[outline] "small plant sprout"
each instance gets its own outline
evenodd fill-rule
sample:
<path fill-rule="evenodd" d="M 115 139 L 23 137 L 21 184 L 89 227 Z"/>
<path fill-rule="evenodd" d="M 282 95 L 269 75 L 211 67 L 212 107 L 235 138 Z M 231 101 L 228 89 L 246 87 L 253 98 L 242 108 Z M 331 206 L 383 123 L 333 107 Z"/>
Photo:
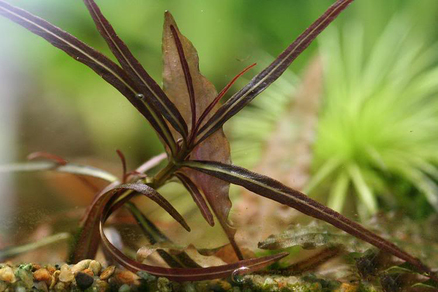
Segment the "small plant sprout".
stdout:
<path fill-rule="evenodd" d="M 120 65 L 82 42 L 73 36 L 40 18 L 0 0 L 0 14 L 38 35 L 92 69 L 127 98 L 153 127 L 164 146 L 166 155 L 155 158 L 133 172 L 126 172 L 121 181 L 98 169 L 62 162 L 54 158 L 47 162 L 33 162 L 25 166 L 15 165 L 14 170 L 54 170 L 101 177 L 111 182 L 106 188 L 97 194 L 82 220 L 75 247 L 70 260 L 75 262 L 88 258 L 94 258 L 100 244 L 111 258 L 129 270 L 136 272 L 141 271 L 179 281 L 189 281 L 219 278 L 237 274 L 251 272 L 262 268 L 284 257 L 286 252 L 259 258 L 245 259 L 234 239 L 235 230 L 228 220 L 231 204 L 229 197 L 229 184 L 239 185 L 259 195 L 296 209 L 309 216 L 322 220 L 407 262 L 430 278 L 438 280 L 437 276 L 419 260 L 376 234 L 298 191 L 284 185 L 274 179 L 231 164 L 229 143 L 222 130 L 223 125 L 275 81 L 312 42 L 354 0 L 338 0 L 289 46 L 267 67 L 253 77 L 250 82 L 221 105 L 220 100 L 230 86 L 226 86 L 218 95 L 215 88 L 199 71 L 199 62 L 196 51 L 191 42 L 181 34 L 171 14 L 166 11 L 163 38 L 163 56 L 164 60 L 163 89 L 154 81 L 120 38 L 93 0 L 83 0 L 99 31 Z M 177 178 L 189 191 L 205 219 L 211 225 L 215 225 L 214 216 L 225 232 L 239 260 L 236 263 L 204 268 L 188 266 L 166 268 L 142 264 L 125 255 L 110 242 L 103 231 L 104 223 L 114 211 L 128 203 L 131 198 L 142 195 L 151 199 L 170 214 L 182 226 L 189 232 L 190 227 L 170 203 L 156 191 L 170 180 Z M 142 176 L 149 168 L 162 158 L 167 159 L 167 165 L 154 176 Z M 135 213 L 140 224 L 151 226 L 143 214 Z M 132 204 L 127 204 L 128 210 L 134 210 Z"/>

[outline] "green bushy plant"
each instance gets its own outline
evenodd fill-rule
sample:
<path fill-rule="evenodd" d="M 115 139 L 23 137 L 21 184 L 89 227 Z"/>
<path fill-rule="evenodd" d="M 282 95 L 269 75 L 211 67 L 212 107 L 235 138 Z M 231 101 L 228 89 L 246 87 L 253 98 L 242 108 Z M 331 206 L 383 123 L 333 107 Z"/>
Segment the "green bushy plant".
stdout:
<path fill-rule="evenodd" d="M 437 63 L 436 46 L 429 46 L 420 37 L 413 34 L 403 17 L 393 18 L 369 53 L 365 48 L 363 29 L 360 25 L 349 25 L 340 33 L 335 29 L 329 29 L 320 40 L 320 50 L 325 62 L 325 90 L 324 103 L 318 128 L 318 137 L 315 143 L 314 175 L 305 192 L 312 193 L 323 190 L 329 190 L 328 206 L 338 211 L 342 211 L 346 201 L 356 195 L 358 212 L 366 217 L 377 212 L 383 205 L 404 208 L 413 215 L 426 216 L 432 209 L 423 206 L 428 205 L 438 211 L 438 188 L 436 181 L 438 177 L 437 158 L 438 137 L 435 133 L 438 125 L 438 68 L 432 65 Z"/>

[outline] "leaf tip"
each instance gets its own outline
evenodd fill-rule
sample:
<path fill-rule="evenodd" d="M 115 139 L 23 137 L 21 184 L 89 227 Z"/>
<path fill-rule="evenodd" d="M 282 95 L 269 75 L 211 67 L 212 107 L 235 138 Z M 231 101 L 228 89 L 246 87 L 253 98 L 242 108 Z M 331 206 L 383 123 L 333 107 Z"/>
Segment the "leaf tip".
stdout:
<path fill-rule="evenodd" d="M 165 20 L 172 20 L 174 19 L 173 16 L 169 10 L 165 10 L 164 12 Z"/>
<path fill-rule="evenodd" d="M 289 255 L 289 253 L 287 252 L 281 252 L 277 254 L 276 253 L 275 257 L 278 261 L 279 260 Z"/>
<path fill-rule="evenodd" d="M 61 157 L 47 152 L 43 152 L 40 151 L 31 153 L 27 156 L 27 160 L 31 161 L 32 160 L 40 159 L 40 158 L 49 160 L 53 161 L 62 166 L 67 165 L 68 163 L 68 161 Z"/>
<path fill-rule="evenodd" d="M 189 232 L 191 232 L 191 229 L 189 225 L 184 221 L 181 223 L 185 230 Z"/>
<path fill-rule="evenodd" d="M 169 27 L 172 26 L 177 27 L 176 24 L 175 20 L 172 14 L 169 10 L 165 10 L 164 17 L 165 18 L 164 25 L 165 27 Z"/>
<path fill-rule="evenodd" d="M 212 227 L 216 226 L 215 225 L 215 223 L 213 217 L 210 217 L 206 218 L 207 223 Z"/>

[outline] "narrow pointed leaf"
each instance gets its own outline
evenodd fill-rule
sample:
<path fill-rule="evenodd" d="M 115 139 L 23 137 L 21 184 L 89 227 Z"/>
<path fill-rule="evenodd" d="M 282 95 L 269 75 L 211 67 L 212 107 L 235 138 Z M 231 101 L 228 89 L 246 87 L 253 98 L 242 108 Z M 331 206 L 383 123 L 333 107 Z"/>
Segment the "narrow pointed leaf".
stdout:
<path fill-rule="evenodd" d="M 218 95 L 214 85 L 205 78 L 199 70 L 199 61 L 197 52 L 193 45 L 185 36 L 181 34 L 175 21 L 169 12 L 166 12 L 163 36 L 163 50 L 164 66 L 163 76 L 164 90 L 180 111 L 189 126 L 189 133 L 192 129 L 192 118 L 191 95 L 187 89 L 188 82 L 186 78 L 188 72 L 190 72 L 191 80 L 194 90 L 193 94 L 196 99 L 196 117 L 200 116 L 216 97 Z M 229 213 L 231 208 L 231 202 L 229 199 L 229 184 L 225 182 L 201 173 L 186 169 L 184 173 L 199 189 L 204 195 L 217 219 L 223 228 L 228 238 L 235 249 L 236 253 L 241 260 L 243 257 L 234 239 L 235 230 L 231 225 L 228 220 Z M 193 149 L 190 155 L 193 159 L 200 160 L 207 160 L 216 161 L 224 163 L 231 163 L 229 142 L 221 129 L 213 135 Z M 184 70 L 181 61 L 181 49 L 184 53 L 184 63 L 189 67 Z M 177 35 L 179 41 L 175 42 L 175 35 Z M 179 43 L 179 51 L 176 43 Z M 207 119 L 212 115 L 210 114 Z"/>
<path fill-rule="evenodd" d="M 168 268 L 152 266 L 136 262 L 125 255 L 113 245 L 111 243 L 105 235 L 103 230 L 104 220 L 102 220 L 99 226 L 100 234 L 104 248 L 117 262 L 129 270 L 136 273 L 142 271 L 149 273 L 156 276 L 165 277 L 171 280 L 178 281 L 194 281 L 224 278 L 230 276 L 237 270 L 244 268 L 244 271 L 249 273 L 263 268 L 279 260 L 287 255 L 287 253 L 282 253 L 274 255 L 258 258 L 240 261 L 232 264 L 205 268 Z"/>
<path fill-rule="evenodd" d="M 195 136 L 198 131 L 199 128 L 202 124 L 204 120 L 212 111 L 220 101 L 225 95 L 232 86 L 238 79 L 253 67 L 257 64 L 255 63 L 247 67 L 234 77 L 221 91 L 215 98 L 207 107 L 204 111 L 201 116 L 198 120 L 196 124 L 196 128 L 194 132 Z"/>
<path fill-rule="evenodd" d="M 45 152 L 36 152 L 29 154 L 27 157 L 28 161 L 29 160 L 41 159 L 39 158 L 50 160 L 56 163 L 61 166 L 64 166 L 68 164 L 68 161 L 61 157 L 57 155 L 51 153 Z M 75 175 L 81 182 L 82 183 L 92 191 L 96 194 L 100 189 L 90 182 L 84 177 L 79 175 Z M 124 175 L 123 178 L 125 177 Z"/>
<path fill-rule="evenodd" d="M 109 47 L 123 68 L 133 80 L 135 80 L 139 87 L 147 102 L 153 104 L 159 113 L 163 114 L 170 123 L 183 137 L 187 137 L 187 126 L 179 111 L 156 82 L 151 77 L 140 63 L 133 55 L 127 46 L 119 37 L 111 25 L 101 12 L 101 10 L 93 0 L 84 0 L 85 3 L 99 31 L 107 43 Z"/>
<path fill-rule="evenodd" d="M 349 219 L 337 212 L 315 201 L 299 191 L 292 189 L 269 177 L 255 173 L 241 167 L 214 162 L 204 161 L 187 161 L 181 165 L 192 168 L 223 180 L 243 187 L 257 194 L 293 208 L 307 215 L 324 221 L 348 233 L 373 245 L 385 252 L 389 253 L 412 264 L 420 270 L 428 274 L 429 277 L 438 280 L 437 276 L 431 273 L 431 269 L 424 264 L 418 259 L 407 253 L 392 243 L 365 228 L 361 225 Z"/>
<path fill-rule="evenodd" d="M 143 174 L 154 167 L 155 167 L 165 159 L 167 158 L 167 153 L 163 153 L 153 157 L 138 167 L 137 168 L 134 172 L 134 173 Z M 129 201 L 135 196 L 139 194 L 131 191 L 128 191 L 122 196 L 115 198 L 111 201 L 111 208 L 109 212 L 111 213 L 122 206 Z"/>
<path fill-rule="evenodd" d="M 377 202 L 377 198 L 372 192 L 369 186 L 366 182 L 364 177 L 360 169 L 356 164 L 348 165 L 348 171 L 351 178 L 352 183 L 356 189 L 358 196 L 361 200 L 362 204 L 364 205 L 368 212 L 368 214 L 376 214 L 378 210 Z"/>
<path fill-rule="evenodd" d="M 190 228 L 187 224 L 182 216 L 173 207 L 168 201 L 152 188 L 143 184 L 128 184 L 120 185 L 112 184 L 102 191 L 100 195 L 97 196 L 88 211 L 83 222 L 82 228 L 76 244 L 76 248 L 72 256 L 72 261 L 77 262 L 81 260 L 94 257 L 99 244 L 98 229 L 100 217 L 101 217 L 103 213 L 107 213 L 109 208 L 108 203 L 118 197 L 122 196 L 124 191 L 139 193 L 151 199 L 164 209 L 189 232 Z"/>
<path fill-rule="evenodd" d="M 50 160 L 55 162 L 59 164 L 60 165 L 64 165 L 68 164 L 68 161 L 61 157 L 52 153 L 44 152 L 38 151 L 40 152 L 36 152 L 30 153 L 27 157 L 27 159 L 30 160 L 41 159 L 39 158 Z"/>
<path fill-rule="evenodd" d="M 183 45 L 180 39 L 175 27 L 171 23 L 170 30 L 173 37 L 180 61 L 182 70 L 183 71 L 189 97 L 191 114 L 192 123 L 191 127 L 193 132 L 195 128 L 196 120 L 197 114 L 196 116 L 195 93 L 192 77 L 187 59 L 185 55 Z"/>
<path fill-rule="evenodd" d="M 200 130 L 199 138 L 198 142 L 202 141 L 212 134 L 224 124 L 228 120 L 237 113 L 263 91 L 279 77 L 283 74 L 283 73 L 290 65 L 312 42 L 346 7 L 355 0 L 337 0 L 332 6 L 294 41 L 291 45 L 276 58 L 270 65 L 257 75 L 243 88 L 231 97 L 213 116 Z"/>
<path fill-rule="evenodd" d="M 143 103 L 141 97 L 142 95 L 137 85 L 129 77 L 124 70 L 105 56 L 68 33 L 40 18 L 26 11 L 11 5 L 2 0 L 0 0 L 0 15 L 4 16 L 45 39 L 54 46 L 62 50 L 76 60 L 88 66 L 125 96 L 150 123 L 167 145 L 176 152 L 176 146 L 167 125 L 161 116 L 156 114 L 154 109 L 150 105 Z"/>
<path fill-rule="evenodd" d="M 159 242 L 161 243 L 164 242 L 172 243 L 173 242 L 157 228 L 137 207 L 134 203 L 128 203 L 124 205 L 131 213 L 137 222 L 143 233 L 147 238 L 150 244 L 153 245 Z M 186 252 L 183 252 L 176 255 L 172 255 L 162 249 L 157 249 L 157 252 L 166 263 L 171 267 L 185 267 L 198 268 L 200 267 L 196 262 L 192 260 Z"/>
<path fill-rule="evenodd" d="M 164 234 L 145 216 L 137 207 L 134 203 L 129 202 L 124 205 L 131 213 L 136 220 L 140 227 L 144 232 L 148 240 L 152 245 L 158 242 L 158 243 L 163 242 L 170 242 L 170 239 Z M 112 212 L 111 210 L 108 212 Z"/>
<path fill-rule="evenodd" d="M 101 214 L 99 228 L 101 240 L 106 251 L 120 264 L 126 268 L 136 273 L 142 271 L 158 276 L 163 276 L 172 280 L 179 281 L 192 281 L 214 279 L 227 277 L 235 273 L 247 273 L 261 269 L 275 262 L 288 255 L 288 253 L 281 253 L 274 255 L 246 260 L 244 260 L 231 264 L 224 265 L 205 268 L 169 268 L 157 267 L 138 263 L 125 255 L 110 242 L 103 231 L 103 227 L 107 218 L 111 215 L 111 208 L 107 208 Z M 161 242 L 165 241 L 173 243 L 163 234 L 140 212 L 136 212 L 140 216 L 136 217 L 145 223 L 145 227 L 148 229 L 147 234 L 150 234 L 150 231 L 161 238 Z M 184 264 L 188 263 L 193 266 L 198 265 L 184 251 L 176 256 L 177 262 Z M 135 208 L 132 208 L 133 204 L 129 204 L 127 207 L 134 211 L 139 211 Z M 160 253 L 166 257 L 168 253 Z M 150 237 L 150 239 L 155 240 L 155 238 Z"/>
<path fill-rule="evenodd" d="M 118 178 L 110 173 L 100 169 L 94 167 L 75 164 L 73 163 L 69 163 L 65 165 L 61 165 L 56 162 L 50 162 L 42 161 L 40 162 L 33 162 L 17 163 L 4 165 L 0 165 L 0 173 L 5 172 L 28 172 L 47 171 L 51 171 L 65 173 L 69 173 L 79 175 L 88 176 L 98 178 L 110 182 L 114 182 L 118 180 Z"/>
<path fill-rule="evenodd" d="M 186 176 L 182 174 L 176 174 L 176 175 L 185 187 L 188 190 L 199 209 L 200 209 L 201 213 L 210 226 L 214 226 L 214 220 L 213 215 L 210 210 L 206 203 L 204 198 L 199 190 L 195 184 Z"/>

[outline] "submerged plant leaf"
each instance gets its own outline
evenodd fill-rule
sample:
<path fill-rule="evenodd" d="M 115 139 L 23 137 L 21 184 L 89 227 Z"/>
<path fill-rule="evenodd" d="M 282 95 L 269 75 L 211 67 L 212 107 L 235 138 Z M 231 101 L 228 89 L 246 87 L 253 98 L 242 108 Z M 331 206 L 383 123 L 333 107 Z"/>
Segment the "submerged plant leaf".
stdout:
<path fill-rule="evenodd" d="M 171 280 L 180 281 L 193 281 L 215 279 L 228 277 L 229 276 L 240 269 L 244 268 L 247 273 L 261 269 L 279 260 L 287 255 L 287 253 L 280 253 L 275 255 L 241 261 L 231 264 L 205 268 L 170 268 L 158 267 L 142 264 L 139 263 L 127 257 L 110 242 L 106 237 L 103 231 L 103 225 L 104 221 L 102 221 L 100 225 L 100 231 L 104 248 L 120 264 L 129 270 L 135 272 L 144 271 L 157 276 L 165 277 Z"/>
<path fill-rule="evenodd" d="M 204 120 L 209 116 L 212 111 L 217 108 L 217 106 L 221 100 L 230 89 L 236 81 L 248 71 L 256 65 L 256 63 L 254 63 L 244 69 L 233 78 L 219 93 L 215 98 L 206 108 L 202 114 L 197 121 L 196 125 L 196 129 L 194 130 L 194 134 L 197 135 L 200 126 L 203 125 Z"/>
<path fill-rule="evenodd" d="M 384 252 L 399 257 L 438 282 L 438 277 L 419 260 L 355 222 L 273 179 L 230 164 L 229 144 L 221 129 L 223 124 L 278 78 L 301 52 L 308 47 L 317 35 L 339 15 L 353 0 L 338 0 L 269 66 L 252 79 L 250 83 L 237 93 L 211 116 L 206 116 L 207 121 L 199 132 L 195 131 L 196 120 L 218 96 L 214 86 L 200 74 L 197 53 L 189 41 L 181 35 L 172 17 L 167 12 L 163 40 L 164 62 L 164 90 L 169 97 L 169 102 L 129 51 L 100 12 L 93 1 L 85 0 L 98 27 L 124 68 L 120 67 L 109 59 L 72 36 L 47 22 L 0 0 L 0 13 L 45 39 L 77 60 L 87 65 L 122 93 L 148 120 L 170 150 L 170 163 L 155 177 L 146 181 L 155 187 L 160 187 L 178 171 L 183 171 L 199 190 L 203 192 L 219 221 L 226 232 L 238 256 L 242 256 L 234 240 L 234 229 L 230 226 L 228 219 L 231 203 L 228 196 L 230 183 L 234 183 L 260 195 L 289 206 L 315 218 L 323 220 L 379 248 Z M 161 195 L 148 185 L 136 183 L 120 185 L 115 181 L 97 196 L 86 214 L 73 260 L 94 257 L 100 238 L 108 253 L 120 264 L 133 272 L 143 271 L 181 281 L 202 280 L 225 277 L 244 268 L 244 272 L 250 272 L 266 266 L 284 257 L 286 253 L 260 258 L 241 261 L 231 264 L 205 268 L 170 269 L 140 264 L 127 257 L 110 242 L 103 231 L 103 226 L 108 217 L 129 198 L 138 193 L 149 197 L 161 206 L 185 228 L 190 230 L 183 218 Z M 176 128 L 171 132 L 162 115 Z M 186 133 L 183 121 L 189 125 Z M 184 121 L 177 116 L 180 111 Z"/>
<path fill-rule="evenodd" d="M 141 229 L 151 245 L 158 243 L 172 244 L 172 241 L 165 235 L 139 210 L 135 204 L 130 203 L 123 205 L 129 210 Z M 171 267 L 189 267 L 193 268 L 196 267 L 200 267 L 197 263 L 190 258 L 184 251 L 176 255 L 169 254 L 168 252 L 161 248 L 157 248 L 156 251 L 165 262 Z M 137 260 L 141 253 L 140 249 L 137 253 Z"/>
<path fill-rule="evenodd" d="M 367 244 L 358 240 L 352 236 L 341 232 L 322 222 L 314 221 L 305 225 L 295 224 L 291 226 L 284 233 L 272 235 L 259 244 L 260 248 L 272 250 L 299 246 L 305 249 L 319 249 L 318 253 L 310 257 L 295 263 L 281 270 L 281 274 L 294 275 L 311 271 L 336 280 L 343 279 L 358 280 L 358 274 L 362 280 L 370 280 L 379 277 L 383 286 L 382 276 L 389 274 L 398 274 L 403 282 L 413 276 L 412 281 L 408 284 L 424 282 L 426 278 L 412 265 L 392 256 L 391 254 L 372 248 Z M 431 266 L 436 266 L 437 261 L 435 256 L 437 243 L 429 239 L 426 231 L 429 227 L 434 228 L 433 221 L 427 222 L 414 222 L 398 216 L 382 214 L 373 218 L 366 224 L 384 232 L 387 237 L 396 242 L 407 251 L 418 255 Z M 334 271 L 327 273 L 326 269 L 322 268 L 315 270 L 320 265 L 333 258 L 341 256 L 329 268 Z"/>
<path fill-rule="evenodd" d="M 139 225 L 150 244 L 170 242 L 170 239 L 157 228 L 137 207 L 134 203 L 128 202 L 123 206 L 128 209 Z"/>
<path fill-rule="evenodd" d="M 258 174 L 237 166 L 207 161 L 188 161 L 181 164 L 184 166 L 192 168 L 234 184 L 239 185 L 255 193 L 291 207 L 307 215 L 324 221 L 348 233 L 373 245 L 385 252 L 389 253 L 411 264 L 421 271 L 426 273 L 431 278 L 438 281 L 438 277 L 433 273 L 429 267 L 424 264 L 418 259 L 407 253 L 392 243 L 367 229 L 361 225 L 351 220 L 300 192 L 284 185 L 274 179 Z"/>
<path fill-rule="evenodd" d="M 217 266 L 204 268 L 171 268 L 157 267 L 139 263 L 126 256 L 109 241 L 104 232 L 103 227 L 107 218 L 111 215 L 112 211 L 107 204 L 105 209 L 99 213 L 100 216 L 98 217 L 99 223 L 98 227 L 103 246 L 108 253 L 120 264 L 129 270 L 137 273 L 141 271 L 150 273 L 157 276 L 163 276 L 176 281 L 190 281 L 214 279 L 227 277 L 231 275 L 236 271 L 247 273 L 261 269 L 275 262 L 288 255 L 288 253 L 281 253 L 274 255 L 246 260 L 239 261 L 235 263 L 231 264 Z M 108 187 L 106 191 L 100 196 L 100 199 L 104 197 L 110 199 L 113 195 L 117 196 L 120 189 L 126 189 L 126 186 L 114 186 Z M 245 270 L 241 271 L 242 267 Z"/>
<path fill-rule="evenodd" d="M 175 104 L 183 116 L 189 126 L 189 131 L 193 131 L 192 125 L 194 124 L 191 118 L 201 116 L 204 111 L 215 98 L 218 94 L 214 86 L 199 72 L 199 61 L 197 51 L 189 40 L 181 34 L 171 14 L 166 11 L 163 35 L 163 55 L 164 61 L 163 76 L 164 90 Z M 231 207 L 231 202 L 229 198 L 229 183 L 223 181 L 207 175 L 187 169 L 185 173 L 195 185 L 205 196 L 214 213 L 225 231 L 230 241 L 235 248 L 236 252 L 241 259 L 243 258 L 234 240 L 235 229 L 229 223 L 228 218 Z M 193 159 L 202 160 L 209 160 L 224 163 L 231 163 L 229 143 L 221 128 L 208 139 L 194 148 L 190 155 Z M 195 97 L 196 115 L 192 115 L 192 109 L 191 96 Z M 183 50 L 185 60 L 181 60 L 181 50 Z M 187 69 L 190 73 L 191 78 L 187 78 Z M 193 87 L 193 92 L 189 93 L 188 88 Z M 182 63 L 186 64 L 188 68 L 184 68 Z M 177 40 L 174 35 L 178 36 Z"/>
<path fill-rule="evenodd" d="M 285 72 L 282 77 L 263 93 L 265 97 L 253 100 L 252 104 L 244 109 L 229 122 L 232 135 L 232 157 L 236 164 L 270 176 L 283 183 L 296 189 L 301 190 L 310 176 L 310 168 L 312 161 L 312 145 L 315 139 L 315 133 L 314 129 L 317 123 L 319 106 L 322 96 L 322 65 L 319 56 L 314 56 L 309 62 L 303 72 L 301 79 L 298 83 L 294 74 L 289 71 Z M 243 189 L 239 193 L 239 200 L 236 206 L 236 214 L 242 213 L 247 215 L 232 218 L 239 227 L 240 236 L 244 237 L 247 244 L 251 241 L 255 244 L 270 235 L 279 233 L 296 220 L 297 212 L 290 208 L 286 208 L 273 201 L 254 195 L 250 192 Z M 247 163 L 253 161 L 257 163 Z"/>
<path fill-rule="evenodd" d="M 26 11 L 11 5 L 2 0 L 0 0 L 0 15 L 4 16 L 45 39 L 56 47 L 62 50 L 76 60 L 88 66 L 125 96 L 150 123 L 165 143 L 172 149 L 176 149 L 175 142 L 172 138 L 168 127 L 161 115 L 157 115 L 151 105 L 145 104 L 141 98 L 142 94 L 137 85 L 128 75 L 125 71 L 107 57 L 84 43 L 75 37 L 46 21 Z"/>
<path fill-rule="evenodd" d="M 123 68 L 128 74 L 131 79 L 135 80 L 146 100 L 148 104 L 153 104 L 157 110 L 156 111 L 157 114 L 163 114 L 170 123 L 183 137 L 187 137 L 187 126 L 179 111 L 166 95 L 157 83 L 153 80 L 140 63 L 133 55 L 126 45 L 118 36 L 111 25 L 103 15 L 94 0 L 84 0 L 84 1 L 99 31 L 106 41 L 111 50 Z"/>
<path fill-rule="evenodd" d="M 165 262 L 171 267 L 188 268 L 197 268 L 217 266 L 228 264 L 218 257 L 211 251 L 207 254 L 203 254 L 204 250 L 198 250 L 193 245 L 183 246 L 177 246 L 167 243 L 158 243 L 158 244 L 143 246 L 137 251 L 137 260 L 146 264 L 151 257 L 154 262 L 155 253 L 162 257 Z"/>
<path fill-rule="evenodd" d="M 210 210 L 206 203 L 204 198 L 195 184 L 186 176 L 182 174 L 176 174 L 176 175 L 180 180 L 182 183 L 192 196 L 192 197 L 199 209 L 201 213 L 204 218 L 209 224 L 210 226 L 214 226 L 214 220 L 213 215 Z"/>
<path fill-rule="evenodd" d="M 290 65 L 312 42 L 316 38 L 347 6 L 353 2 L 353 0 L 338 0 L 320 17 L 307 29 L 284 51 L 266 68 L 252 79 L 247 85 L 231 97 L 207 122 L 200 130 L 200 137 L 198 141 L 202 141 L 211 135 L 227 121 L 242 109 L 258 95 L 274 82 Z"/>
<path fill-rule="evenodd" d="M 110 182 L 116 182 L 118 178 L 110 173 L 98 168 L 82 165 L 71 163 L 61 165 L 57 162 L 52 162 L 42 161 L 40 162 L 33 162 L 17 163 L 4 165 L 0 165 L 0 173 L 5 172 L 28 172 L 47 171 L 51 171 L 65 173 L 71 173 L 71 174 L 87 176 L 98 178 Z"/>
<path fill-rule="evenodd" d="M 394 242 L 408 252 L 418 256 L 422 260 L 430 266 L 434 267 L 438 267 L 438 233 L 436 232 L 437 220 L 438 217 L 436 213 L 427 220 L 416 221 L 407 217 L 400 213 L 387 213 L 374 216 L 367 224 L 373 230 L 379 233 L 387 234 L 393 243 Z"/>
<path fill-rule="evenodd" d="M 77 262 L 84 259 L 92 258 L 94 257 L 100 242 L 98 232 L 99 221 L 102 214 L 107 213 L 110 208 L 109 202 L 114 200 L 122 196 L 124 190 L 141 194 L 149 198 L 154 201 L 165 210 L 189 232 L 190 228 L 187 224 L 184 219 L 170 203 L 156 191 L 150 187 L 144 184 L 130 184 L 118 185 L 113 183 L 104 190 L 97 196 L 91 206 L 90 206 L 83 222 L 79 236 L 77 240 L 76 247 L 72 256 L 72 261 Z"/>
<path fill-rule="evenodd" d="M 435 130 L 438 126 L 438 71 L 436 66 L 437 58 L 435 46 L 415 31 L 403 15 L 393 15 L 380 33 L 373 38 L 373 45 L 368 47 L 364 30 L 368 25 L 357 20 L 345 22 L 341 27 L 327 29 L 319 40 L 319 49 L 325 63 L 324 83 L 325 91 L 325 104 L 318 127 L 318 138 L 315 142 L 313 168 L 315 172 L 307 193 L 312 194 L 329 191 L 328 206 L 338 211 L 348 202 L 357 201 L 354 205 L 359 215 L 365 218 L 375 213 L 377 201 L 379 209 L 396 208 L 406 211 L 406 215 L 420 219 L 438 211 L 437 159 L 437 142 Z M 329 172 L 323 170 L 334 158 L 338 161 Z M 366 195 L 372 199 L 365 199 Z M 341 108 L 342 114 L 338 114 Z"/>
<path fill-rule="evenodd" d="M 58 163 L 60 165 L 64 165 L 68 164 L 68 161 L 61 157 L 52 153 L 44 152 L 38 151 L 40 152 L 34 152 L 29 154 L 27 157 L 28 160 L 44 159 Z"/>

